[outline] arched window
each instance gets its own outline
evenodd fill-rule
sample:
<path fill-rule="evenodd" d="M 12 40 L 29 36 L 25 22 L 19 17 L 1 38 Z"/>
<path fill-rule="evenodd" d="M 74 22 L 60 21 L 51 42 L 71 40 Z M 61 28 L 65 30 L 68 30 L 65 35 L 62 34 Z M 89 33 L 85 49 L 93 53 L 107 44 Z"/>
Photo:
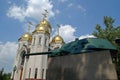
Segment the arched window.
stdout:
<path fill-rule="evenodd" d="M 33 45 L 35 45 L 35 37 L 33 40 Z"/>
<path fill-rule="evenodd" d="M 39 45 L 41 45 L 41 37 L 39 37 Z"/>
<path fill-rule="evenodd" d="M 42 69 L 42 80 L 44 76 L 44 69 Z"/>
<path fill-rule="evenodd" d="M 47 46 L 47 39 L 45 39 L 45 46 Z"/>
<path fill-rule="evenodd" d="M 25 51 L 22 51 L 21 56 L 21 65 L 24 65 L 25 57 Z"/>
<path fill-rule="evenodd" d="M 29 68 L 29 77 L 30 79 L 31 72 L 31 68 Z"/>
<path fill-rule="evenodd" d="M 34 78 L 36 79 L 37 78 L 37 74 L 38 70 L 39 69 L 35 68 L 35 73 Z"/>

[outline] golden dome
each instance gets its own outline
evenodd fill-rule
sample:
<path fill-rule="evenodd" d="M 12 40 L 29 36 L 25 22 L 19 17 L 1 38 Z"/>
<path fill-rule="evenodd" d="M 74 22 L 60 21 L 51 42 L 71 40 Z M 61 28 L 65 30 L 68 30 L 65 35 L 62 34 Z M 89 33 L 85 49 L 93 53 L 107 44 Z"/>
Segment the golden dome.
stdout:
<path fill-rule="evenodd" d="M 58 35 L 57 35 L 54 37 L 53 38 L 51 42 L 51 44 L 58 43 L 65 43 L 62 37 Z"/>
<path fill-rule="evenodd" d="M 26 40 L 24 41 L 30 41 L 31 43 L 32 39 L 32 35 L 28 32 L 26 33 L 18 40 L 22 41 Z"/>
<path fill-rule="evenodd" d="M 36 27 L 34 32 L 33 30 L 33 33 L 40 32 L 46 33 L 50 34 L 51 30 L 51 27 L 49 22 L 45 19 L 43 19 Z"/>
<path fill-rule="evenodd" d="M 49 32 L 47 28 L 40 24 L 39 23 L 36 27 L 35 32 Z"/>
<path fill-rule="evenodd" d="M 47 20 L 43 18 L 43 19 L 39 24 L 43 25 L 50 28 L 51 30 L 51 25 L 50 24 Z"/>

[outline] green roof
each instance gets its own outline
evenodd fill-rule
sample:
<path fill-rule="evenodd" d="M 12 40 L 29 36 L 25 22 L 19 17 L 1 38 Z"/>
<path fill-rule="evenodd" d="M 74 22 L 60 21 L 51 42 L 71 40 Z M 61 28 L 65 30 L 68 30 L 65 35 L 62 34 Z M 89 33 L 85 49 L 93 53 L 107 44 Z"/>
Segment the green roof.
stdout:
<path fill-rule="evenodd" d="M 78 54 L 91 52 L 95 51 L 106 50 L 117 50 L 108 40 L 97 38 L 85 38 L 87 39 L 77 40 L 79 39 L 76 40 L 63 45 L 61 48 L 53 50 L 54 51 L 45 52 L 31 53 L 25 54 L 25 56 L 40 55 L 44 55 L 49 54 L 49 55 L 54 57 L 55 56 L 61 56 L 65 55 Z"/>
<path fill-rule="evenodd" d="M 86 38 L 88 39 L 76 40 L 71 42 L 63 45 L 60 49 L 58 49 L 51 51 L 51 54 L 49 55 L 54 56 L 60 56 L 65 55 L 76 54 L 85 53 L 101 50 L 116 50 L 116 49 L 108 40 L 96 38 Z"/>

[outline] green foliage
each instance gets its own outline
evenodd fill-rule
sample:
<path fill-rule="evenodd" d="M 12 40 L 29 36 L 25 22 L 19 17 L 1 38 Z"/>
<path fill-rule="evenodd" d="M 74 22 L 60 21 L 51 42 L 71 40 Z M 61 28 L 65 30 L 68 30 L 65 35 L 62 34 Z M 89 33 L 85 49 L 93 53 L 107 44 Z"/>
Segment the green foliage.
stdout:
<path fill-rule="evenodd" d="M 116 26 L 118 27 L 113 26 L 113 24 L 115 20 L 110 17 L 105 16 L 104 19 L 104 24 L 105 26 L 103 30 L 102 28 L 98 23 L 95 28 L 96 29 L 93 33 L 93 35 L 99 38 L 107 39 L 108 40 L 114 44 L 114 40 L 117 38 L 120 38 L 120 26 Z"/>
<path fill-rule="evenodd" d="M 114 24 L 112 24 L 116 21 L 110 17 L 105 16 L 104 19 L 104 25 L 106 26 L 102 27 L 101 28 L 100 24 L 97 24 L 95 28 L 95 30 L 92 34 L 97 37 L 100 38 L 106 39 L 110 41 L 115 47 L 116 45 L 117 50 L 118 48 L 118 52 L 115 56 L 114 53 L 112 56 L 111 54 L 114 63 L 115 63 L 118 76 L 118 79 L 120 79 L 120 47 L 117 47 L 119 46 L 115 43 L 115 39 L 118 38 L 120 39 L 120 26 L 114 26 Z"/>
<path fill-rule="evenodd" d="M 3 67 L 0 71 L 0 80 L 10 80 L 10 75 L 12 74 L 8 73 L 4 73 L 4 69 Z"/>

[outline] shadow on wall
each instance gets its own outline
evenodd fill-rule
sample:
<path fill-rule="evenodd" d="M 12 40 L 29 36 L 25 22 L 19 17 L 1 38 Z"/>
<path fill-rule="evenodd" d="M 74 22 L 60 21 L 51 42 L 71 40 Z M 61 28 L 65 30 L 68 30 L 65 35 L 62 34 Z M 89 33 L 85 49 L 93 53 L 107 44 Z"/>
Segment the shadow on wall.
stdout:
<path fill-rule="evenodd" d="M 109 51 L 101 51 L 97 52 L 87 53 L 72 55 L 61 56 L 55 57 L 49 57 L 48 63 L 49 62 L 48 66 L 47 77 L 48 80 L 100 80 L 113 79 L 117 79 L 116 72 L 113 64 L 112 63 L 111 57 Z"/>

